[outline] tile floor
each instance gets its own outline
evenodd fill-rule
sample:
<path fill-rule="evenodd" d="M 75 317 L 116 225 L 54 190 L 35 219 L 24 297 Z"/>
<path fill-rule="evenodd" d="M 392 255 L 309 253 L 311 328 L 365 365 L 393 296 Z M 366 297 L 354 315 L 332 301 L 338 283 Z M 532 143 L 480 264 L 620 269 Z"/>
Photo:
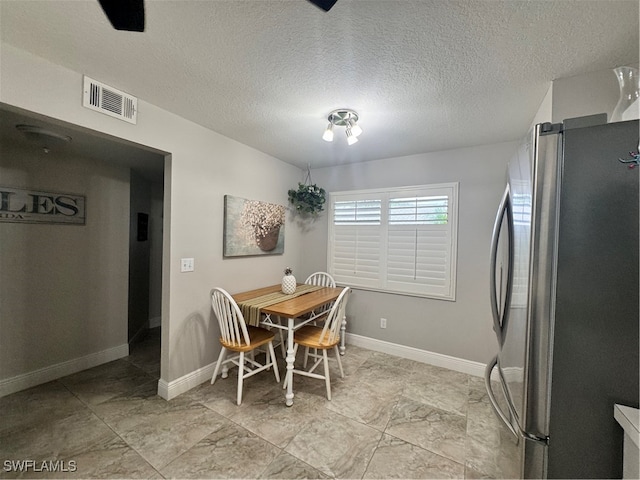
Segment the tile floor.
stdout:
<path fill-rule="evenodd" d="M 294 380 L 295 404 L 288 409 L 284 404 L 284 392 L 269 371 L 246 380 L 242 406 L 235 405 L 236 375 L 232 369 L 228 379 L 218 379 L 213 386 L 207 382 L 168 402 L 156 395 L 159 372 L 159 332 L 155 330 L 136 346 L 128 357 L 33 388 L 0 399 L 0 478 L 365 478 L 513 478 L 518 475 L 513 462 L 518 450 L 493 415 L 480 378 L 348 345 L 344 358 L 345 379 L 338 378 L 337 365 L 332 365 L 333 401 L 326 401 L 323 381 L 296 376 Z M 36 467 L 20 472 L 11 469 L 12 461 L 33 460 Z"/>

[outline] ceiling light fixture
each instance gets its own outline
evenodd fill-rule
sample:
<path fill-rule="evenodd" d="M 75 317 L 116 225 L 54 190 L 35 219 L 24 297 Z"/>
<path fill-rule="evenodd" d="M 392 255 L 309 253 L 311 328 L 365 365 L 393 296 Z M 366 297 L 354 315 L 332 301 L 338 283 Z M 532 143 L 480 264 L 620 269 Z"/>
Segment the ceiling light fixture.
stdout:
<path fill-rule="evenodd" d="M 27 139 L 34 142 L 41 147 L 45 153 L 49 153 L 50 149 L 71 142 L 71 137 L 39 126 L 23 124 L 16 125 L 16 129 L 22 132 Z"/>
<path fill-rule="evenodd" d="M 354 136 L 357 137 L 362 133 L 362 130 L 360 126 L 352 119 L 349 120 L 349 125 Z"/>
<path fill-rule="evenodd" d="M 333 130 L 333 124 L 329 123 L 324 133 L 322 139 L 328 142 L 332 142 L 334 137 Z"/>
<path fill-rule="evenodd" d="M 357 137 L 353 134 L 351 127 L 348 126 L 346 129 L 346 133 L 347 141 L 348 145 L 352 145 L 358 141 Z"/>
<path fill-rule="evenodd" d="M 355 111 L 348 109 L 340 109 L 331 112 L 328 116 L 329 123 L 323 135 L 322 139 L 329 142 L 333 141 L 333 127 L 335 126 L 346 127 L 347 145 L 352 145 L 358 141 L 357 137 L 362 133 L 361 127 L 357 124 L 359 117 Z"/>

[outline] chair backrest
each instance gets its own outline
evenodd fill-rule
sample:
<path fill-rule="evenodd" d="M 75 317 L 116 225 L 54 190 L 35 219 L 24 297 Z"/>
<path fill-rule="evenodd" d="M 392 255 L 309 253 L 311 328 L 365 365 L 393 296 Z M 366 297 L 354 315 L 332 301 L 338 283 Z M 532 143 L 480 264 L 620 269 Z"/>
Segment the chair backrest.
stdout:
<path fill-rule="evenodd" d="M 346 306 L 350 296 L 351 290 L 349 287 L 345 287 L 333 305 L 328 315 L 319 339 L 320 343 L 333 343 L 338 339 L 342 322 L 346 314 Z"/>
<path fill-rule="evenodd" d="M 225 343 L 238 345 L 249 344 L 250 340 L 244 318 L 237 304 L 228 292 L 221 288 L 214 288 L 211 292 L 213 310 L 219 322 L 221 338 Z"/>
<path fill-rule="evenodd" d="M 335 281 L 331 275 L 325 272 L 315 272 L 308 277 L 305 281 L 305 284 L 321 286 L 327 287 L 331 287 L 335 288 L 336 284 Z"/>

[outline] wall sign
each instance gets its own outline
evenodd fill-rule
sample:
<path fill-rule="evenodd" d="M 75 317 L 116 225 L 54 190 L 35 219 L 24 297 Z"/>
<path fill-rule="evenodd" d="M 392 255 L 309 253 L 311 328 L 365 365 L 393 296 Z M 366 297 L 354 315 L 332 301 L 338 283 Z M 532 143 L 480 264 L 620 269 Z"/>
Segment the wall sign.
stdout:
<path fill-rule="evenodd" d="M 29 223 L 78 224 L 85 224 L 85 197 L 71 194 L 36 191 L 9 187 L 0 186 L 0 222 Z"/>

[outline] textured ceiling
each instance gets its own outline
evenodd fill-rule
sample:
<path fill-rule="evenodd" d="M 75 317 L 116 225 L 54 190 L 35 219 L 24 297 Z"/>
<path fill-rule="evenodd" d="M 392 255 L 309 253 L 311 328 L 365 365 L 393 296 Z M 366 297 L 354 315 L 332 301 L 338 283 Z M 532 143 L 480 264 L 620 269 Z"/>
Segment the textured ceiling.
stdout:
<path fill-rule="evenodd" d="M 328 14 L 304 0 L 260 0 L 160 1 L 146 0 L 146 32 L 118 32 L 111 27 L 96 0 L 0 0 L 1 40 L 77 71 L 294 165 L 318 167 L 519 139 L 525 133 L 552 80 L 638 62 L 638 1 L 612 0 L 506 0 L 339 0 Z M 348 147 L 341 128 L 332 144 L 321 140 L 328 112 L 344 106 L 358 111 L 364 132 L 357 144 Z"/>

